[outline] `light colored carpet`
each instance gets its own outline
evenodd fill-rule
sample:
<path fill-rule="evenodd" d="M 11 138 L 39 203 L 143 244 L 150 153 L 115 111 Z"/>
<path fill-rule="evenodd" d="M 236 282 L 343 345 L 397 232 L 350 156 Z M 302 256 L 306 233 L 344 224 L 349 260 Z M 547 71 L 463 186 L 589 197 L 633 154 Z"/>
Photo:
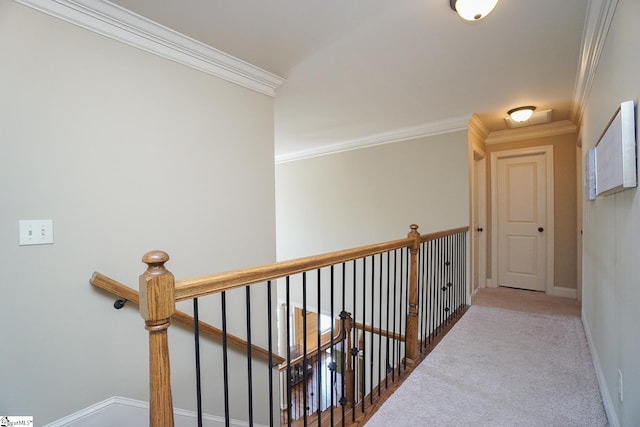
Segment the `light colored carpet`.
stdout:
<path fill-rule="evenodd" d="M 474 305 L 400 387 L 366 423 L 366 427 L 409 426 L 606 426 L 607 422 L 583 328 L 579 317 L 551 315 L 532 312 L 520 312 L 499 308 Z"/>
<path fill-rule="evenodd" d="M 547 295 L 543 292 L 539 292 L 503 287 L 498 288 L 482 288 L 478 290 L 472 298 L 472 305 L 479 305 L 491 307 L 502 308 L 517 311 L 523 311 L 544 314 L 556 315 L 581 316 L 581 306 L 578 300 Z"/>

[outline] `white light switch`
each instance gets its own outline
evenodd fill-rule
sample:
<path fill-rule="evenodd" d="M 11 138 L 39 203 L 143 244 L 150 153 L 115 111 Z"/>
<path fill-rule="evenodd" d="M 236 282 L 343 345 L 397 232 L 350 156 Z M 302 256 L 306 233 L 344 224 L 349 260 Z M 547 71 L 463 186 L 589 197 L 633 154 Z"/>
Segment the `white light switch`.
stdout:
<path fill-rule="evenodd" d="M 19 220 L 19 245 L 28 245 L 53 244 L 53 220 Z"/>

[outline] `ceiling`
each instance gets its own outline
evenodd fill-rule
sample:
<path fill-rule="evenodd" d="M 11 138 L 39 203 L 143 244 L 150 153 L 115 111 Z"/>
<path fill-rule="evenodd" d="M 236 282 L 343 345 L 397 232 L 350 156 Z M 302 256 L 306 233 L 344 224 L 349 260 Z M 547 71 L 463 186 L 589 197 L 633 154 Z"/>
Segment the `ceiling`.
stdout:
<path fill-rule="evenodd" d="M 286 79 L 275 93 L 275 156 L 294 155 L 351 142 L 390 138 L 412 129 L 462 128 L 475 113 L 489 131 L 506 130 L 504 118 L 508 109 L 522 105 L 535 105 L 540 110 L 553 109 L 553 121 L 570 120 L 578 72 L 583 32 L 589 0 L 501 0 L 492 14 L 478 22 L 465 22 L 450 9 L 448 0 L 242 0 L 111 0 L 115 4 Z"/>

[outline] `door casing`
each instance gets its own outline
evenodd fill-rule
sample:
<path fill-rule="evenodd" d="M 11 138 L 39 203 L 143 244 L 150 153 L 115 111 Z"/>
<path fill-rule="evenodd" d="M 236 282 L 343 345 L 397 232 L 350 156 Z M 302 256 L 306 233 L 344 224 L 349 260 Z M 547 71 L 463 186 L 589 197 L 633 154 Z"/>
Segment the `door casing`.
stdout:
<path fill-rule="evenodd" d="M 534 155 L 535 154 L 543 154 L 546 159 L 546 222 L 545 233 L 547 233 L 546 245 L 546 270 L 545 274 L 546 286 L 546 294 L 554 294 L 554 200 L 553 145 L 547 145 L 541 146 L 510 150 L 492 152 L 490 157 L 491 165 L 491 270 L 492 280 L 489 282 L 491 286 L 497 287 L 499 282 L 498 249 L 498 202 L 497 191 L 498 187 L 497 166 L 499 159 Z"/>

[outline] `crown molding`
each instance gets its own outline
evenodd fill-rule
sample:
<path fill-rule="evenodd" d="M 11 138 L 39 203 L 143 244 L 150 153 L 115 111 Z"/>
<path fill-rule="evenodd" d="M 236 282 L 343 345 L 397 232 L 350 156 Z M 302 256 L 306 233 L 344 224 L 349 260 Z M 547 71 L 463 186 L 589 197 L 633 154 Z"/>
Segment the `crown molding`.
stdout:
<path fill-rule="evenodd" d="M 571 118 L 574 123 L 581 124 L 582 120 L 582 115 L 588 99 L 593 83 L 598 64 L 602 53 L 613 17 L 618 4 L 618 0 L 589 0 L 588 9 L 582 40 L 582 49 L 580 54 L 579 65 L 573 99 L 573 108 Z"/>
<path fill-rule="evenodd" d="M 276 89 L 283 83 L 285 79 L 225 53 L 129 11 L 105 0 L 14 0 L 24 5 L 99 34 L 200 71 L 228 81 L 263 94 L 274 97 Z"/>
<path fill-rule="evenodd" d="M 480 140 L 484 142 L 490 133 L 488 129 L 476 114 L 473 114 L 470 119 L 468 125 L 470 131 Z"/>
<path fill-rule="evenodd" d="M 577 126 L 572 122 L 567 120 L 514 129 L 490 132 L 488 136 L 485 140 L 485 143 L 489 145 L 517 141 L 554 136 L 572 133 L 577 133 Z"/>
<path fill-rule="evenodd" d="M 277 164 L 295 161 L 359 149 L 388 144 L 462 130 L 466 130 L 469 120 L 468 116 L 464 116 L 435 122 L 428 123 L 417 126 L 398 129 L 393 131 L 376 134 L 361 138 L 316 147 L 309 149 L 275 156 L 275 163 Z"/>

